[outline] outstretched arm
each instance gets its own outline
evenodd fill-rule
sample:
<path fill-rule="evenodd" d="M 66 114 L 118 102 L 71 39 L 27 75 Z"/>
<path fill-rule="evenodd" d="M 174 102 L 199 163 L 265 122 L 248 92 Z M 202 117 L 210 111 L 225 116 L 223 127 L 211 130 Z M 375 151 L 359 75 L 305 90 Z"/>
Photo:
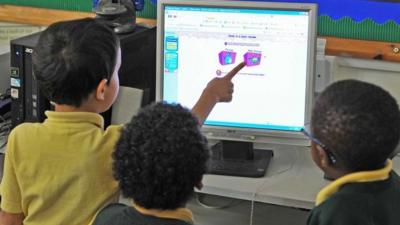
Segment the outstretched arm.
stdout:
<path fill-rule="evenodd" d="M 192 109 L 192 113 L 198 116 L 199 124 L 202 125 L 214 107 L 218 102 L 229 102 L 232 100 L 233 86 L 232 80 L 235 75 L 245 66 L 245 62 L 239 64 L 226 75 L 221 78 L 215 78 L 210 81 L 197 102 Z"/>
<path fill-rule="evenodd" d="M 0 225 L 23 225 L 23 222 L 24 216 L 21 212 L 21 214 L 15 214 L 9 213 L 2 211 L 0 211 Z"/>

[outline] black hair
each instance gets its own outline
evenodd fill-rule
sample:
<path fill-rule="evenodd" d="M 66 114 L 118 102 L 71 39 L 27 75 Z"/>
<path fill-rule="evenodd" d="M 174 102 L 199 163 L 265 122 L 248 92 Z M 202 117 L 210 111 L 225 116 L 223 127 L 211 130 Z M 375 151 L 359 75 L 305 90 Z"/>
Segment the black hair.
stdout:
<path fill-rule="evenodd" d="M 94 91 L 101 80 L 104 79 L 110 80 L 116 65 L 117 56 L 119 45 L 119 40 L 112 30 L 95 19 L 89 18 L 60 22 L 50 25 L 46 30 L 42 32 L 33 54 L 33 73 L 38 82 L 40 90 L 49 100 L 59 104 L 64 104 L 79 107 L 83 101 L 87 99 L 90 93 Z"/>
<path fill-rule="evenodd" d="M 133 199 L 136 204 L 149 209 L 160 209 L 165 210 L 172 209 L 176 209 L 184 206 L 193 193 L 195 185 L 199 184 L 206 169 L 206 162 L 208 158 L 208 151 L 207 140 L 201 133 L 197 120 L 189 110 L 177 104 L 156 103 L 141 110 L 124 129 L 118 142 L 113 156 L 114 160 L 113 166 L 114 172 L 114 176 L 119 182 L 120 189 L 125 197 Z"/>
<path fill-rule="evenodd" d="M 328 148 L 338 159 L 348 171 L 360 171 L 377 169 L 382 167 L 399 142 L 400 136 L 400 114 L 399 107 L 394 98 L 386 91 L 375 85 L 360 81 L 352 80 L 344 80 L 332 84 L 323 91 L 317 100 L 314 107 L 311 122 L 313 135 Z"/>

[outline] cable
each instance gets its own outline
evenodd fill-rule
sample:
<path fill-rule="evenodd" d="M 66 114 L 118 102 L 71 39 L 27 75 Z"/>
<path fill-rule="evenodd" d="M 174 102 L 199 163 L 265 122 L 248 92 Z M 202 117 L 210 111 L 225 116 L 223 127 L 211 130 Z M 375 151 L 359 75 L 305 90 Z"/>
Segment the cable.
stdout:
<path fill-rule="evenodd" d="M 0 120 L 2 121 L 0 124 L 0 138 L 4 139 L 4 143 L 0 145 L 0 149 L 4 148 L 7 144 L 8 138 L 8 136 L 11 131 L 11 120 L 7 120 L 2 116 L 0 116 Z"/>
<path fill-rule="evenodd" d="M 256 192 L 254 192 L 252 198 L 251 205 L 250 214 L 250 218 L 249 225 L 253 225 L 254 212 L 254 208 L 255 202 Z"/>
<path fill-rule="evenodd" d="M 0 93 L 0 100 L 4 100 L 11 97 L 10 94 L 11 94 L 11 90 L 12 89 L 8 88 L 5 93 Z"/>
<path fill-rule="evenodd" d="M 4 136 L 0 137 L 1 138 L 5 141 L 0 145 L 0 149 L 2 149 L 7 145 L 8 139 L 7 141 L 8 137 L 9 136 Z"/>
<path fill-rule="evenodd" d="M 228 202 L 228 204 L 223 205 L 219 206 L 211 205 L 204 203 L 201 199 L 201 197 L 205 194 L 197 193 L 196 196 L 196 202 L 201 206 L 208 209 L 222 209 L 234 206 L 244 201 L 242 200 L 232 199 L 232 200 Z"/>
<path fill-rule="evenodd" d="M 292 161 L 288 167 L 277 172 L 273 174 L 269 175 L 265 177 L 265 181 L 256 189 L 252 195 L 251 203 L 251 207 L 250 216 L 249 225 L 253 225 L 254 212 L 256 197 L 259 192 L 269 180 L 268 179 L 287 172 L 288 171 L 292 170 L 299 159 L 300 158 L 298 150 L 295 150 L 296 154 L 296 156 L 294 160 Z"/>
<path fill-rule="evenodd" d="M 6 139 L 8 139 L 8 135 L 6 135 L 2 136 L 4 135 L 0 136 L 0 139 L 3 139 L 4 140 L 3 144 L 0 145 L 0 149 L 4 148 L 7 144 L 8 140 Z"/>
<path fill-rule="evenodd" d="M 0 149 L 4 148 L 7 144 L 7 140 L 5 141 L 4 142 L 0 147 Z"/>
<path fill-rule="evenodd" d="M 3 122 L 0 123 L 0 131 L 2 132 L 5 126 L 7 128 L 8 128 L 7 130 L 9 133 L 11 125 L 11 121 L 9 120 L 4 119 L 3 115 L 2 117 L 1 115 L 0 118 Z"/>
<path fill-rule="evenodd" d="M 284 173 L 293 169 L 295 164 L 296 164 L 300 157 L 299 156 L 299 151 L 295 150 L 296 154 L 296 157 L 287 168 L 281 170 L 271 175 L 266 176 L 266 178 L 271 178 Z"/>
<path fill-rule="evenodd" d="M 0 127 L 3 126 L 10 126 L 11 125 L 11 121 L 8 121 L 0 123 Z"/>

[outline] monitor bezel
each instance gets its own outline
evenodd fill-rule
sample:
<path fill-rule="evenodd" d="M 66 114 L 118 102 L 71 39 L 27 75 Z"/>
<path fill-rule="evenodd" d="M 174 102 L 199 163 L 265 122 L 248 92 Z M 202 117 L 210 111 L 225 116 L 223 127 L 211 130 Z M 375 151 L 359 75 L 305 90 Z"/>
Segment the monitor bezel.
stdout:
<path fill-rule="evenodd" d="M 156 79 L 156 101 L 163 101 L 163 82 L 164 60 L 164 15 L 164 10 L 165 6 L 185 6 L 208 7 L 216 7 L 256 9 L 291 10 L 303 10 L 309 13 L 309 23 L 310 27 L 308 35 L 308 43 L 306 84 L 305 124 L 310 123 L 314 91 L 315 55 L 317 36 L 316 32 L 317 22 L 317 5 L 310 3 L 286 3 L 266 2 L 234 1 L 204 1 L 182 0 L 159 0 L 157 7 L 157 56 L 156 64 L 157 68 Z M 286 144 L 290 145 L 309 146 L 310 142 L 300 131 L 287 131 L 268 129 L 260 129 L 203 125 L 202 128 L 203 133 L 210 139 L 248 141 L 258 143 Z"/>

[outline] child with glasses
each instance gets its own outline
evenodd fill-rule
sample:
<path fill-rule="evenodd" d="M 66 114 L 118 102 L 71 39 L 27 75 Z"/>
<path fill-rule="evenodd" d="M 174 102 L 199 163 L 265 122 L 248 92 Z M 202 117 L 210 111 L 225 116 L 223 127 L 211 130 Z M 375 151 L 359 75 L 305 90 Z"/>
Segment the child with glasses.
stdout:
<path fill-rule="evenodd" d="M 327 176 L 335 180 L 319 192 L 316 201 L 316 207 L 312 210 L 308 220 L 308 225 L 364 225 L 368 224 L 381 225 L 399 224 L 400 218 L 400 178 L 392 169 L 392 163 L 389 157 L 394 151 L 399 142 L 400 136 L 400 111 L 395 99 L 387 92 L 380 87 L 364 82 L 352 80 L 338 81 L 331 85 L 320 95 L 315 104 L 312 115 L 310 130 L 307 134 L 312 141 L 311 150 L 312 158 L 320 169 L 324 171 Z"/>

